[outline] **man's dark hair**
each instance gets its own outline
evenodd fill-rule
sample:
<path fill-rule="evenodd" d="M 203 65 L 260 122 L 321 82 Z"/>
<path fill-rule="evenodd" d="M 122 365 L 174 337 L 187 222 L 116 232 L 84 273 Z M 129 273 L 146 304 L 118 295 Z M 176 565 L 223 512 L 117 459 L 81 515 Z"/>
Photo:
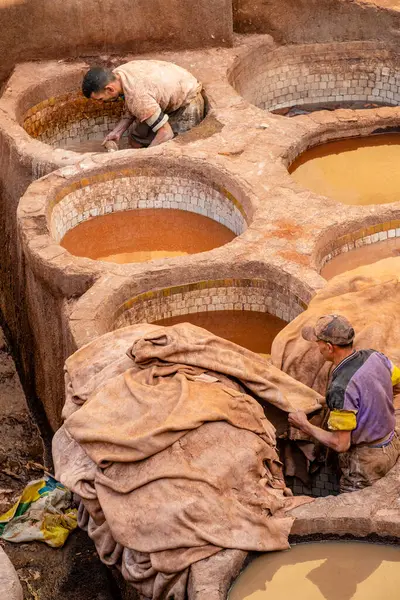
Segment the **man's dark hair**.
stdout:
<path fill-rule="evenodd" d="M 349 349 L 353 348 L 354 342 L 352 341 L 348 344 L 344 344 L 336 345 L 339 347 L 343 349 Z"/>
<path fill-rule="evenodd" d="M 115 76 L 111 70 L 106 68 L 100 67 L 93 67 L 88 71 L 84 77 L 82 84 L 82 93 L 86 98 L 90 98 L 92 93 L 97 93 L 103 91 L 106 85 L 115 79 Z"/>

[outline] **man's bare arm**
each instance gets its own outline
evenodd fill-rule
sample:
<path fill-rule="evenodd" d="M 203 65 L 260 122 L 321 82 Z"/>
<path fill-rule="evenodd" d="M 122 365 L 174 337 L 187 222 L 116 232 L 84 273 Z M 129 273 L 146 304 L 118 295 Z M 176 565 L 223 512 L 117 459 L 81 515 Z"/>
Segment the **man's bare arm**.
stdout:
<path fill-rule="evenodd" d="M 169 123 L 170 122 L 166 122 L 157 132 L 154 139 L 153 140 L 150 145 L 150 147 L 153 147 L 161 144 L 173 139 L 174 135 L 173 131 Z"/>
<path fill-rule="evenodd" d="M 338 452 L 345 452 L 350 448 L 351 442 L 351 431 L 326 431 L 310 423 L 307 418 L 306 414 L 302 411 L 297 411 L 293 413 L 290 413 L 288 418 L 290 424 L 299 429 L 308 435 L 314 438 L 324 445 Z"/>

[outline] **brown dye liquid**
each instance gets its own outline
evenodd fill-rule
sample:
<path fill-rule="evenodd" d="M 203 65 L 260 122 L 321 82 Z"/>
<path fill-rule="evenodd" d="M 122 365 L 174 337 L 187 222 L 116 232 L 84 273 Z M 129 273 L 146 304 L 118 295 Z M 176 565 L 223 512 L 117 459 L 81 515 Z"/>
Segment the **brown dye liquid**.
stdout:
<path fill-rule="evenodd" d="M 267 553 L 252 562 L 240 576 L 229 594 L 229 600 L 384 600 L 394 600 L 399 598 L 400 580 L 400 548 L 395 546 L 386 546 L 355 542 L 324 542 L 297 545 L 288 551 Z"/>
<path fill-rule="evenodd" d="M 207 217 L 190 212 L 173 209 L 139 209 L 113 213 L 88 220 L 68 231 L 62 240 L 61 245 L 74 255 L 95 259 L 121 263 L 146 261 L 161 258 L 203 252 L 223 245 L 234 239 L 235 234 L 226 227 Z"/>
<path fill-rule="evenodd" d="M 68 143 L 63 149 L 79 153 L 85 153 L 92 152 L 94 153 L 107 152 L 107 150 L 102 144 L 104 138 L 100 139 L 94 140 L 87 140 L 81 141 L 77 140 Z M 122 150 L 129 147 L 127 138 L 123 137 L 118 144 L 118 149 Z"/>
<path fill-rule="evenodd" d="M 102 140 L 87 140 L 85 141 L 77 141 L 69 143 L 65 147 L 64 149 L 70 151 L 81 153 L 90 152 L 95 152 L 97 153 L 102 152 L 106 152 L 105 146 L 102 146 Z"/>
<path fill-rule="evenodd" d="M 314 192 L 331 198 L 345 204 L 356 205 L 381 204 L 395 202 L 400 200 L 400 134 L 383 134 L 362 138 L 353 138 L 329 143 L 312 148 L 301 155 L 290 167 L 289 171 L 294 179 L 303 186 L 308 188 Z"/>
<path fill-rule="evenodd" d="M 358 267 L 376 262 L 385 258 L 394 257 L 400 257 L 400 238 L 392 238 L 392 239 L 361 247 L 339 255 L 327 263 L 321 270 L 321 276 L 328 280 L 341 273 Z"/>
<path fill-rule="evenodd" d="M 285 322 L 277 317 L 266 313 L 252 311 L 230 310 L 217 311 L 193 313 L 165 319 L 156 322 L 158 325 L 169 326 L 181 323 L 188 322 L 208 330 L 218 336 L 233 342 L 254 352 L 262 354 L 270 354 L 272 343 L 277 334 L 286 326 Z"/>

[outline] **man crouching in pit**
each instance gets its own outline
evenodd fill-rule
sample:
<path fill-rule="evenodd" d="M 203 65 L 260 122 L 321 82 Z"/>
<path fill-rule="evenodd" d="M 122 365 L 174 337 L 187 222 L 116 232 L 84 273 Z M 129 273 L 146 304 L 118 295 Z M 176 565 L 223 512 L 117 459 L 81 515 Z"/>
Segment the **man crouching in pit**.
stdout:
<path fill-rule="evenodd" d="M 341 493 L 356 491 L 371 485 L 386 474 L 395 464 L 400 454 L 400 441 L 395 429 L 395 412 L 393 402 L 393 386 L 400 383 L 400 370 L 384 354 L 371 349 L 353 350 L 354 329 L 345 317 L 337 315 L 327 315 L 319 319 L 314 327 L 304 327 L 302 333 L 303 339 L 316 342 L 324 359 L 333 363 L 334 367 L 325 397 L 330 413 L 327 431 L 312 425 L 301 410 L 288 415 L 290 424 L 339 453 L 339 463 L 342 474 L 340 482 Z"/>
<path fill-rule="evenodd" d="M 202 85 L 186 70 L 172 63 L 152 60 L 136 60 L 124 64 L 113 70 L 100 67 L 91 68 L 85 75 L 82 85 L 82 92 L 88 98 L 105 102 L 117 101 L 120 97 L 125 100 L 125 111 L 117 126 L 104 138 L 103 145 L 108 141 L 118 142 L 125 131 L 129 128 L 128 137 L 131 147 L 140 148 L 159 145 L 171 139 L 176 135 L 186 132 L 199 123 L 204 118 L 204 100 L 201 93 Z"/>

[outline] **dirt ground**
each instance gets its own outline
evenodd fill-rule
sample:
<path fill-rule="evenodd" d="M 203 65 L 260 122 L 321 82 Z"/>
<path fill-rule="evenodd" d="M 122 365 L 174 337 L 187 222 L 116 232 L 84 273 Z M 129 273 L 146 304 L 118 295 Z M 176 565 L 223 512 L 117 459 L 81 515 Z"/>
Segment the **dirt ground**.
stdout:
<path fill-rule="evenodd" d="M 110 571 L 102 565 L 98 558 L 93 545 L 84 531 L 75 531 L 62 549 L 52 549 L 43 543 L 13 544 L 0 540 L 0 544 L 6 552 L 16 569 L 24 589 L 24 600 L 60 600 L 64 598 L 70 600 L 121 600 L 121 595 Z M 29 411 L 16 369 L 3 333 L 0 328 L 0 514 L 6 511 L 18 497 L 27 482 L 41 477 L 43 473 L 44 451 L 44 444 L 38 429 Z M 45 465 L 46 469 L 51 470 L 51 465 Z"/>

